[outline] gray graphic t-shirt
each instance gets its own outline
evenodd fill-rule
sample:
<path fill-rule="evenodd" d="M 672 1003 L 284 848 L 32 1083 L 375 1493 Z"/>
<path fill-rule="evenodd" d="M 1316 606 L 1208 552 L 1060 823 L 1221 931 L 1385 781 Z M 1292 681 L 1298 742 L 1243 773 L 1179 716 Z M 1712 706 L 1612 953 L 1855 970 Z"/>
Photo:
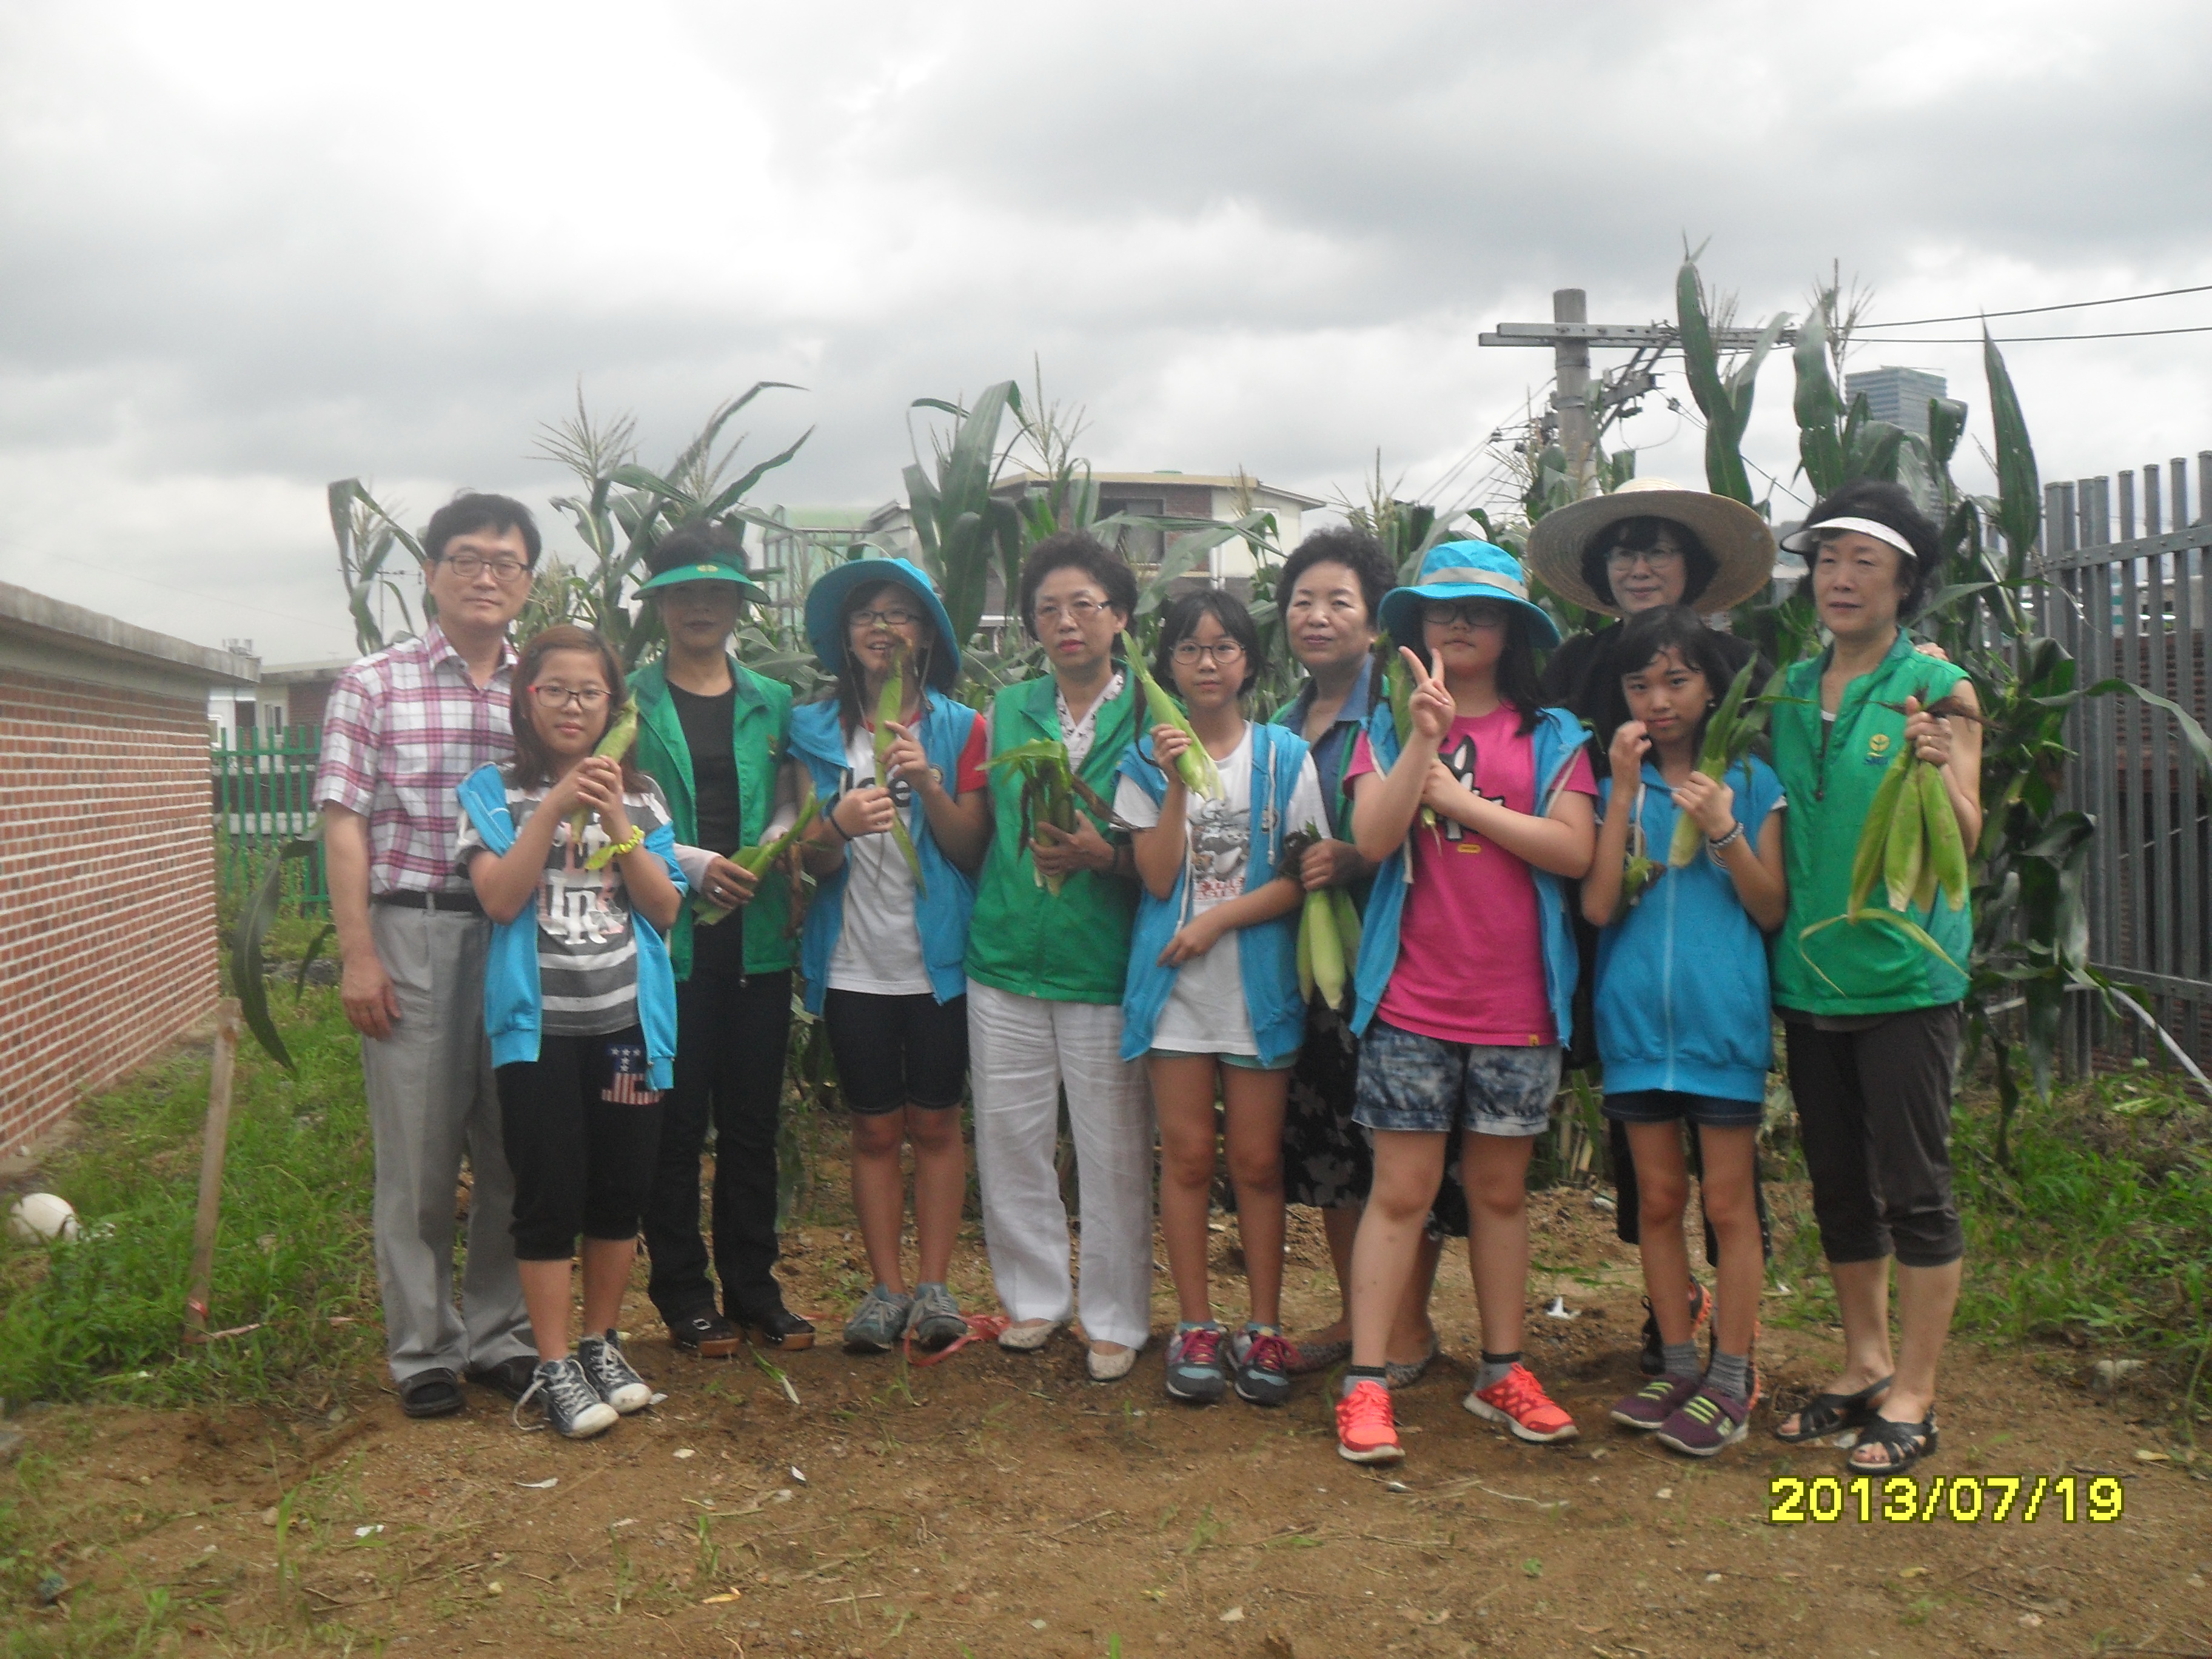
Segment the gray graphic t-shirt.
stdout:
<path fill-rule="evenodd" d="M 636 945 L 629 899 L 619 870 L 612 861 L 596 872 L 584 867 L 590 855 L 609 844 L 610 839 L 596 818 L 589 818 L 580 843 L 571 843 L 568 822 L 557 826 L 535 899 L 543 1031 L 549 1036 L 600 1036 L 636 1024 Z M 643 790 L 625 793 L 624 806 L 633 825 L 648 836 L 670 822 L 669 810 L 659 787 L 647 779 Z M 508 786 L 506 802 L 518 833 L 547 793 L 544 787 L 525 790 Z M 460 819 L 457 862 L 465 872 L 473 854 L 488 849 L 465 811 Z"/>

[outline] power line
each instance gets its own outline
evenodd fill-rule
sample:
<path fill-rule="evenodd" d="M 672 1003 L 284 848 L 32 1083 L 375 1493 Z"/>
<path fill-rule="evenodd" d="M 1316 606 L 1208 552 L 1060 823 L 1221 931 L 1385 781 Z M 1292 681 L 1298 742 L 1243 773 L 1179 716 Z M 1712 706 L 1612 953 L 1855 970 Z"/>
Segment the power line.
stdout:
<path fill-rule="evenodd" d="M 2095 300 L 1928 319 L 1874 322 L 1861 325 L 1868 327 L 1917 326 L 1960 321 L 1978 321 L 1987 318 L 2001 318 L 2104 306 L 2203 292 L 2212 292 L 2212 283 Z"/>
<path fill-rule="evenodd" d="M 2212 325 L 2170 328 L 2066 335 L 2007 337 L 1992 340 L 1997 344 L 2077 340 L 2084 341 L 2212 332 Z M 1855 333 L 1850 336 L 1851 343 L 1891 343 L 1918 345 L 1934 343 L 1982 344 L 1982 337 L 1942 337 L 1863 336 Z"/>

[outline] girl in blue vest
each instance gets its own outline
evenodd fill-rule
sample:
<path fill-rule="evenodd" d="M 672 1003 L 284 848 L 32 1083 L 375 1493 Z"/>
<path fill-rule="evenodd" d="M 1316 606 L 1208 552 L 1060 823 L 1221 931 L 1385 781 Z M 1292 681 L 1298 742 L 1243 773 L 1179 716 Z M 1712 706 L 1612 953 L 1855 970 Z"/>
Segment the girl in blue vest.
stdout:
<path fill-rule="evenodd" d="M 1481 1364 L 1463 1406 L 1528 1442 L 1570 1438 L 1577 1427 L 1520 1360 L 1529 1250 L 1524 1173 L 1558 1088 L 1578 963 L 1563 886 L 1587 872 L 1594 848 L 1594 784 L 1581 725 L 1566 711 L 1540 706 L 1534 649 L 1558 642 L 1552 620 L 1529 600 L 1518 561 L 1490 543 L 1462 540 L 1429 550 L 1417 585 L 1386 595 L 1379 617 L 1413 676 L 1403 749 L 1389 704 L 1376 709 L 1351 763 L 1354 840 L 1363 855 L 1380 864 L 1364 921 L 1352 1024 L 1361 1040 L 1354 1120 L 1374 1133 L 1374 1176 L 1353 1248 L 1352 1362 L 1337 1410 L 1340 1455 L 1353 1462 L 1385 1462 L 1402 1457 L 1384 1376 L 1388 1342 L 1454 1129 L 1463 1132 L 1462 1182 L 1470 1210 L 1470 1263 L 1481 1321 Z"/>
<path fill-rule="evenodd" d="M 975 713 L 951 697 L 961 660 L 949 619 L 927 575 L 902 559 L 862 559 L 839 566 L 814 583 L 806 602 L 806 630 L 822 663 L 837 675 L 836 696 L 793 711 L 791 750 L 808 768 L 825 810 L 806 840 L 805 862 L 820 883 L 800 942 L 806 1008 L 824 1020 L 851 1121 L 854 1200 L 875 1282 L 845 1327 L 848 1350 L 884 1352 L 907 1335 L 933 1349 L 958 1340 L 968 1328 L 946 1282 L 967 1179 L 959 1115 L 968 1072 L 965 956 L 978 868 L 990 835 L 983 726 Z M 889 787 L 876 785 L 876 714 L 892 672 L 905 664 L 902 714 L 884 760 Z M 900 1257 L 904 1209 L 902 1144 L 913 1146 L 919 1279 L 909 1291 Z M 918 883 L 891 829 L 902 821 L 921 869 Z"/>
<path fill-rule="evenodd" d="M 1594 1009 L 1607 1118 L 1626 1126 L 1641 1205 L 1640 1248 L 1649 1302 L 1660 1328 L 1665 1370 L 1611 1408 L 1613 1419 L 1688 1455 L 1709 1457 L 1743 1437 L 1756 1391 L 1750 1357 L 1763 1279 L 1763 1253 L 1753 1189 L 1755 1146 L 1773 1054 L 1765 935 L 1781 925 L 1787 908 L 1780 781 L 1765 762 L 1749 757 L 1716 781 L 1696 769 L 1708 718 L 1733 678 L 1720 639 L 1686 605 L 1641 611 L 1625 623 L 1613 650 L 1620 689 L 1597 854 L 1582 892 L 1584 919 L 1600 929 Z M 1682 1228 L 1689 1182 L 1681 1125 L 1693 1124 L 1702 1154 L 1702 1207 L 1718 1243 L 1718 1285 L 1711 1365 L 1699 1368 L 1693 1336 L 1690 1267 Z M 1704 845 L 1686 866 L 1666 867 L 1680 814 L 1694 819 Z M 1638 854 L 1656 860 L 1656 879 L 1624 897 L 1626 861 Z"/>
<path fill-rule="evenodd" d="M 589 1437 L 649 1403 L 650 1390 L 623 1356 L 616 1328 L 659 1149 L 660 1092 L 671 1087 L 676 1039 L 674 981 L 665 942 L 685 892 L 665 797 L 630 762 L 593 753 L 627 694 L 619 661 L 598 634 L 565 624 L 544 630 L 525 645 L 513 670 L 515 758 L 509 768 L 482 767 L 461 785 L 458 858 L 495 928 L 486 964 L 485 1017 L 515 1194 L 512 1223 L 518 1267 L 540 1361 L 518 1407 L 541 1398 L 550 1425 L 568 1437 Z M 568 1340 L 572 1258 L 581 1234 L 584 1338 L 572 1356 Z"/>
<path fill-rule="evenodd" d="M 1170 606 L 1159 634 L 1153 677 L 1179 691 L 1195 735 L 1220 772 L 1222 799 L 1193 800 L 1176 763 L 1193 741 L 1180 727 L 1162 722 L 1122 758 L 1115 812 L 1132 827 L 1141 884 L 1124 999 L 1123 1060 L 1146 1060 L 1161 1133 L 1160 1221 L 1181 1316 L 1166 1355 L 1166 1392 L 1198 1405 L 1218 1401 L 1231 1383 L 1245 1401 L 1271 1407 L 1288 1398 L 1291 1351 L 1279 1329 L 1285 1223 L 1281 1145 L 1289 1079 L 1304 1031 L 1296 963 L 1299 870 L 1284 864 L 1285 838 L 1305 825 L 1328 822 L 1306 743 L 1283 727 L 1247 720 L 1241 702 L 1261 672 L 1258 635 L 1247 609 L 1232 595 L 1210 589 L 1186 595 Z M 1235 1193 L 1250 1299 L 1249 1321 L 1231 1338 L 1212 1317 L 1207 1282 L 1208 1203 L 1215 1169 L 1216 1097 L 1224 1103 L 1226 1157 Z"/>

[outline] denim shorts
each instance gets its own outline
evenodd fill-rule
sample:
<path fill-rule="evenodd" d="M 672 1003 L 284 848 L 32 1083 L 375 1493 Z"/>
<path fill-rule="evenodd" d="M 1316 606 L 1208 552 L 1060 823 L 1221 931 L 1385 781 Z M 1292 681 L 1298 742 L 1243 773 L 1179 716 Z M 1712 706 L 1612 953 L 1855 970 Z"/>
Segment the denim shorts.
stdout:
<path fill-rule="evenodd" d="M 1698 1126 L 1728 1128 L 1759 1128 L 1763 1123 L 1764 1100 L 1732 1099 L 1674 1091 L 1634 1091 L 1606 1094 L 1603 1102 L 1604 1117 L 1626 1123 L 1657 1123 L 1686 1121 Z"/>
<path fill-rule="evenodd" d="M 1556 1044 L 1530 1047 L 1478 1045 L 1450 1042 L 1405 1030 L 1374 1018 L 1360 1042 L 1353 1121 L 1371 1130 L 1444 1133 L 1458 1127 L 1470 1133 L 1513 1138 L 1532 1138 L 1545 1132 L 1561 1079 L 1563 1050 Z"/>

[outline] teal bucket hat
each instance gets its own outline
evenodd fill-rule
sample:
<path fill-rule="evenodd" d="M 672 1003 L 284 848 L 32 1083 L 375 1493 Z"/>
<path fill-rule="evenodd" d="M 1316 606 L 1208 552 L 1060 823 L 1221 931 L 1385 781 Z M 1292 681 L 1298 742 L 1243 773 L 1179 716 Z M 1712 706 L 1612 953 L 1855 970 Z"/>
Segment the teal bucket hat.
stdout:
<path fill-rule="evenodd" d="M 847 665 L 840 618 L 848 597 L 857 589 L 890 581 L 904 586 L 921 600 L 935 632 L 936 641 L 928 645 L 928 684 L 936 690 L 949 691 L 957 681 L 962 659 L 948 613 L 927 574 L 904 558 L 864 558 L 837 565 L 818 578 L 809 591 L 805 607 L 805 631 L 822 665 L 833 674 L 844 672 Z"/>
<path fill-rule="evenodd" d="M 1478 539 L 1437 544 L 1425 556 L 1417 585 L 1394 588 L 1382 598 L 1378 619 L 1395 643 L 1421 650 L 1421 608 L 1426 602 L 1486 599 L 1517 606 L 1527 615 L 1533 644 L 1546 650 L 1559 644 L 1559 632 L 1551 617 L 1529 599 L 1521 562 L 1504 549 Z"/>
<path fill-rule="evenodd" d="M 725 556 L 672 566 L 640 585 L 636 591 L 641 594 L 699 581 L 724 581 L 739 586 L 750 599 L 763 603 L 770 601 L 773 596 L 746 571 L 739 557 L 736 562 Z"/>

